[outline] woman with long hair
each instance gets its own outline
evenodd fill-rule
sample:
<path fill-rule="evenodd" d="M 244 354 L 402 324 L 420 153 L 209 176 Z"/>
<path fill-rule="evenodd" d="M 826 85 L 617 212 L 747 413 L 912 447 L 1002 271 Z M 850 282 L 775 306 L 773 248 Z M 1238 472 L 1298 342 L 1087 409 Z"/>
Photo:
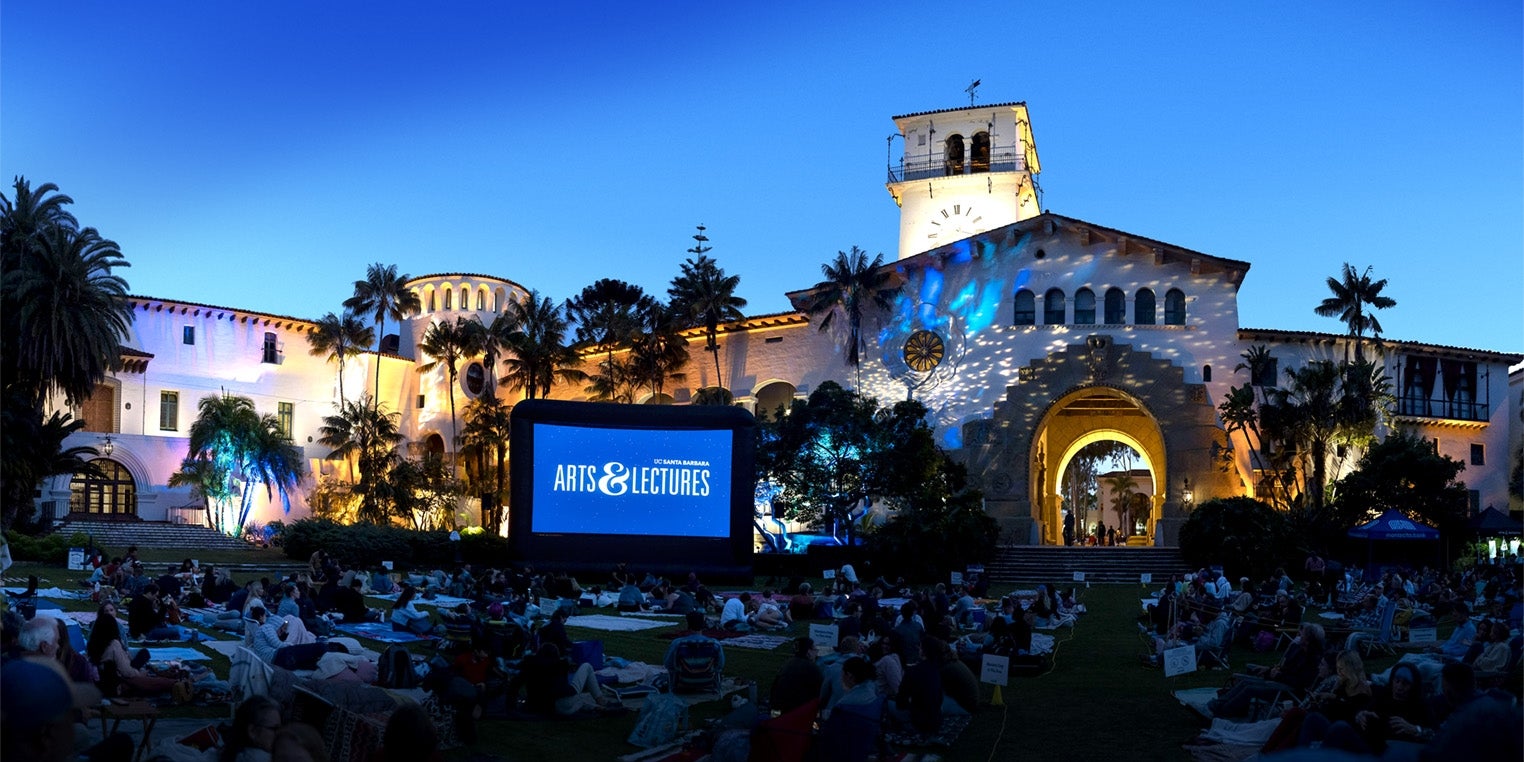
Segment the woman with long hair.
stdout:
<path fill-rule="evenodd" d="M 415 607 L 416 588 L 411 585 L 404 585 L 397 600 L 393 604 L 390 615 L 390 622 L 395 630 L 420 634 L 428 633 L 432 628 L 432 621 L 428 614 L 420 611 Z"/>
<path fill-rule="evenodd" d="M 108 604 L 101 606 L 87 642 L 86 654 L 90 663 L 96 666 L 101 676 L 101 689 L 109 695 L 125 686 L 143 694 L 155 694 L 168 691 L 177 681 L 171 678 L 155 676 L 137 668 L 127 653 L 121 634 L 120 626 L 114 614 L 114 606 Z M 107 677 L 113 671 L 118 685 L 107 685 L 111 680 Z"/>
<path fill-rule="evenodd" d="M 276 735 L 282 724 L 280 705 L 266 696 L 252 695 L 235 709 L 231 728 L 219 758 L 220 762 L 269 762 Z"/>

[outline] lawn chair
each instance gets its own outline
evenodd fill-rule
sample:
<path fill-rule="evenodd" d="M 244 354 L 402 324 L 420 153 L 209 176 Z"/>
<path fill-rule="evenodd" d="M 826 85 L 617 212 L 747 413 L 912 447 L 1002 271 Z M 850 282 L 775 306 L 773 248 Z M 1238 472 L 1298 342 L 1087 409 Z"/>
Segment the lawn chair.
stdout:
<path fill-rule="evenodd" d="M 443 626 L 443 637 L 437 641 L 436 651 L 447 651 L 453 653 L 458 653 L 471 650 L 476 631 L 475 624 L 469 614 L 441 613 L 441 618 Z"/>
<path fill-rule="evenodd" d="M 671 672 L 671 689 L 674 694 L 718 693 L 721 685 L 721 647 L 717 641 L 707 640 L 686 640 L 678 643 Z"/>
<path fill-rule="evenodd" d="M 1395 617 L 1397 610 L 1397 603 L 1395 599 L 1383 598 L 1380 607 L 1379 624 L 1375 629 L 1357 628 L 1349 630 L 1345 642 L 1345 649 L 1355 649 L 1368 658 L 1371 654 L 1395 655 L 1394 643 L 1395 639 Z"/>
<path fill-rule="evenodd" d="M 1228 654 L 1234 635 L 1242 621 L 1242 617 L 1231 617 L 1223 613 L 1209 623 L 1195 643 L 1198 664 L 1203 664 L 1211 668 L 1230 669 Z"/>

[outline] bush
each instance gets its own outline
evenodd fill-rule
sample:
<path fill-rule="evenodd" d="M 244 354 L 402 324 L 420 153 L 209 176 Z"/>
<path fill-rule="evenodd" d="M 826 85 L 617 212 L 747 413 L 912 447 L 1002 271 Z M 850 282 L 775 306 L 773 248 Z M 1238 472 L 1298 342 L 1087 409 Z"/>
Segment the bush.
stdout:
<path fill-rule="evenodd" d="M 37 537 L 17 532 L 6 537 L 13 561 L 24 561 L 37 562 L 55 565 L 63 565 L 67 563 L 69 548 L 74 547 L 84 548 L 89 542 L 88 536 L 80 531 L 68 537 L 55 533 Z"/>
<path fill-rule="evenodd" d="M 1268 504 L 1249 497 L 1235 497 L 1208 501 L 1198 506 L 1182 527 L 1180 533 L 1180 550 L 1186 561 L 1197 567 L 1221 565 L 1228 577 L 1248 576 L 1257 580 L 1266 576 L 1277 567 L 1284 566 L 1288 560 L 1283 554 L 1291 550 L 1285 517 Z"/>
<path fill-rule="evenodd" d="M 323 549 L 340 564 L 347 567 L 375 568 L 382 561 L 391 561 L 399 567 L 448 567 L 455 563 L 455 548 L 446 531 L 424 531 L 360 523 L 345 525 L 325 519 L 302 519 L 284 527 L 284 550 L 288 558 L 305 561 L 317 550 Z M 509 560 L 507 539 L 486 534 L 463 534 L 459 543 L 462 560 L 468 563 L 501 567 Z"/>

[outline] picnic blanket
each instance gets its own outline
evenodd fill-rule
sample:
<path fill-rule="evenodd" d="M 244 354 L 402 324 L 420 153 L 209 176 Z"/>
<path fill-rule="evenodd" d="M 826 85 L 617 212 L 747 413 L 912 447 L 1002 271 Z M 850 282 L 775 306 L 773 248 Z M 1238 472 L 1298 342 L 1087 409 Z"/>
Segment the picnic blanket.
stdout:
<path fill-rule="evenodd" d="M 1212 719 L 1213 715 L 1208 706 L 1209 702 L 1218 698 L 1218 689 L 1210 687 L 1174 691 L 1172 695 L 1183 705 L 1208 719 Z"/>
<path fill-rule="evenodd" d="M 210 656 L 198 649 L 187 647 L 158 647 L 147 649 L 150 656 L 150 661 L 156 662 L 177 661 L 193 661 L 210 660 Z"/>
<path fill-rule="evenodd" d="M 580 627 L 608 631 L 629 632 L 673 626 L 671 622 L 666 621 L 619 617 L 602 614 L 592 614 L 570 617 L 565 624 L 570 627 Z"/>
<path fill-rule="evenodd" d="M 453 608 L 462 604 L 472 604 L 471 599 L 442 594 L 438 594 L 430 598 L 419 595 L 414 597 L 413 601 L 414 605 L 425 605 L 438 607 Z M 375 598 L 395 602 L 399 597 L 401 593 L 392 593 L 383 595 L 374 595 Z"/>
<path fill-rule="evenodd" d="M 36 597 L 60 600 L 88 600 L 93 592 L 88 590 L 66 590 L 56 587 L 40 588 L 36 591 Z M 26 587 L 8 587 L 3 588 L 5 592 L 18 596 L 26 592 Z"/>
<path fill-rule="evenodd" d="M 908 730 L 885 733 L 884 739 L 889 745 L 900 747 L 933 747 L 946 748 L 952 745 L 971 722 L 971 717 L 967 715 L 944 715 L 941 726 L 936 733 L 928 734 Z"/>
<path fill-rule="evenodd" d="M 429 638 L 412 633 L 393 630 L 389 623 L 382 623 L 368 622 L 366 623 L 352 623 L 336 625 L 336 629 L 361 637 L 387 643 L 406 643 L 430 640 Z"/>
<path fill-rule="evenodd" d="M 724 642 L 726 647 L 732 646 L 751 649 L 772 651 L 790 641 L 790 637 L 752 633 L 729 639 Z"/>
<path fill-rule="evenodd" d="M 685 614 L 648 611 L 636 611 L 632 612 L 619 612 L 620 616 L 658 618 L 682 619 L 685 618 Z"/>

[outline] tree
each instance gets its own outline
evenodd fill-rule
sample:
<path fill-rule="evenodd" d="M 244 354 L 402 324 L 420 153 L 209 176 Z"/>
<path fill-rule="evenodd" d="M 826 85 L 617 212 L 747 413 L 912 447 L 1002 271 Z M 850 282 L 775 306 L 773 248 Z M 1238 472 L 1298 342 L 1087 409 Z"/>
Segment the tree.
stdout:
<path fill-rule="evenodd" d="M 357 313 L 373 313 L 377 326 L 377 353 L 374 399 L 378 407 L 380 403 L 379 385 L 381 344 L 385 339 L 385 324 L 388 317 L 400 322 L 403 318 L 421 312 L 421 304 L 418 295 L 406 286 L 411 276 L 398 274 L 396 266 L 374 263 L 367 268 L 366 279 L 354 281 L 354 295 L 342 303 L 344 307 Z"/>
<path fill-rule="evenodd" d="M 480 336 L 474 329 L 468 327 L 469 323 L 481 324 L 464 318 L 457 318 L 455 323 L 444 321 L 432 323 L 425 332 L 418 345 L 419 351 L 433 359 L 416 367 L 419 374 L 428 373 L 443 364 L 447 370 L 449 382 L 447 394 L 451 413 L 451 451 L 455 451 L 460 444 L 456 423 L 455 392 L 458 376 L 458 364 L 462 358 L 472 356 L 481 351 Z"/>
<path fill-rule="evenodd" d="M 1355 268 L 1346 262 L 1342 268 L 1341 278 L 1330 277 L 1325 281 L 1333 295 L 1324 299 L 1313 311 L 1320 316 L 1337 318 L 1348 327 L 1349 335 L 1355 339 L 1355 358 L 1363 359 L 1361 344 L 1365 333 L 1368 329 L 1378 340 L 1383 329 L 1376 316 L 1366 309 L 1386 309 L 1396 306 L 1396 300 L 1380 295 L 1387 283 L 1386 278 L 1374 282 L 1371 277 L 1372 267 L 1367 267 L 1363 273 L 1357 274 Z"/>
<path fill-rule="evenodd" d="M 342 404 L 335 415 L 325 417 L 319 432 L 319 443 L 331 448 L 328 459 L 342 458 L 353 463 L 360 476 L 356 491 L 360 493 L 361 501 L 356 517 L 371 523 L 384 524 L 388 519 L 387 507 L 379 498 L 377 487 L 383 480 L 396 454 L 396 446 L 402 439 L 399 429 L 400 414 L 387 412 L 378 404 L 373 406 L 367 396 L 362 396 L 359 400 Z"/>
<path fill-rule="evenodd" d="M 340 405 L 347 399 L 344 390 L 344 367 L 347 360 L 362 353 L 364 348 L 374 340 L 374 329 L 364 324 L 353 311 L 345 310 L 341 316 L 331 312 L 316 321 L 314 330 L 307 334 L 310 354 L 317 357 L 324 357 L 338 366 L 338 387 Z"/>
<path fill-rule="evenodd" d="M 863 347 L 862 330 L 863 318 L 869 309 L 887 311 L 903 286 L 891 285 L 893 273 L 881 270 L 884 255 L 878 254 L 870 264 L 864 251 L 853 245 L 849 253 L 838 251 L 834 260 L 821 266 L 825 280 L 815 286 L 804 311 L 812 317 L 822 316 L 818 328 L 821 332 L 828 330 L 838 315 L 846 322 L 846 362 L 857 371 L 860 387 L 860 351 Z"/>
<path fill-rule="evenodd" d="M 1193 510 L 1180 530 L 1180 554 L 1195 568 L 1206 568 L 1212 565 L 1222 565 L 1226 576 L 1250 576 L 1257 579 L 1266 576 L 1274 569 L 1296 559 L 1294 536 L 1288 533 L 1284 515 L 1265 502 L 1244 496 L 1206 501 Z"/>
<path fill-rule="evenodd" d="M 577 340 L 603 349 L 605 353 L 604 367 L 609 379 L 607 396 L 615 396 L 611 390 L 619 385 L 615 381 L 613 353 L 618 346 L 631 344 L 642 328 L 642 315 L 655 304 L 655 300 L 648 296 L 641 287 L 620 280 L 603 278 L 586 287 L 578 295 L 566 301 L 565 310 L 570 320 L 574 323 Z"/>
<path fill-rule="evenodd" d="M 481 453 L 491 452 L 493 456 L 494 485 L 492 491 L 478 490 L 482 497 L 482 525 L 494 533 L 500 533 L 503 515 L 502 508 L 507 496 L 506 470 L 508 457 L 508 446 L 511 436 L 511 408 L 497 398 L 484 395 L 467 404 L 465 414 L 466 426 L 462 436 L 466 445 Z M 479 473 L 478 480 L 485 485 L 486 479 Z"/>
<path fill-rule="evenodd" d="M 285 512 L 290 511 L 289 492 L 299 484 L 304 474 L 302 451 L 287 439 L 276 416 L 258 413 L 251 398 L 225 393 L 203 397 L 198 404 L 198 415 L 188 432 L 188 454 L 175 481 L 177 485 L 190 484 L 213 502 L 207 506 L 213 528 L 231 536 L 241 535 L 253 505 L 254 487 L 263 485 L 269 498 L 279 493 Z M 208 481 L 214 476 L 223 482 L 214 488 Z"/>
<path fill-rule="evenodd" d="M 1119 532 L 1125 537 L 1131 534 L 1132 524 L 1127 520 L 1132 509 L 1132 497 L 1138 485 L 1136 480 L 1127 470 L 1107 478 L 1108 486 L 1112 491 L 1112 506 L 1117 515 Z"/>
<path fill-rule="evenodd" d="M 706 253 L 713 248 L 705 245 L 708 240 L 704 235 L 705 226 L 699 225 L 697 234 L 692 237 L 698 242 L 689 252 L 696 256 L 687 259 L 680 267 L 680 274 L 674 278 L 668 290 L 671 308 L 679 315 L 684 315 L 689 325 L 705 327 L 706 349 L 713 354 L 716 375 L 715 386 L 724 387 L 717 339 L 719 323 L 739 320 L 745 317 L 741 311 L 747 304 L 746 300 L 735 295 L 740 276 L 728 276 Z"/>
<path fill-rule="evenodd" d="M 584 380 L 587 374 L 576 367 L 581 362 L 577 352 L 566 344 L 566 337 L 569 325 L 563 311 L 550 299 L 532 290 L 521 298 L 510 302 L 507 308 L 512 329 L 506 340 L 513 353 L 502 360 L 507 370 L 498 384 L 513 389 L 522 389 L 527 399 L 548 396 L 554 381 L 573 382 Z"/>
<path fill-rule="evenodd" d="M 654 396 L 662 394 L 667 377 L 679 370 L 688 362 L 687 339 L 682 336 L 673 312 L 665 305 L 654 301 L 642 314 L 642 329 L 636 336 L 631 350 L 632 382 L 637 385 L 647 385 Z"/>
<path fill-rule="evenodd" d="M 9 528 L 16 518 L 33 514 L 33 492 L 42 479 L 61 473 L 57 468 L 74 468 L 90 450 L 62 450 L 63 439 L 83 425 L 58 415 L 44 416 L 46 401 L 59 392 L 73 406 L 90 397 L 107 372 L 119 361 L 121 344 L 132 321 L 126 282 L 112 270 L 129 266 L 116 244 L 104 238 L 93 228 L 81 228 L 66 208 L 73 201 L 50 182 L 33 189 L 25 178 L 16 177 L 11 198 L 0 194 L 0 379 L 5 421 L 4 469 L 0 469 L 0 528 Z"/>
<path fill-rule="evenodd" d="M 1353 470 L 1339 482 L 1337 530 L 1340 534 L 1387 510 L 1399 510 L 1409 517 L 1437 526 L 1447 542 L 1457 542 L 1464 533 L 1468 510 L 1468 499 L 1465 484 L 1457 480 L 1465 468 L 1464 462 L 1452 459 L 1439 453 L 1431 442 L 1409 432 L 1400 431 L 1370 446 Z"/>
<path fill-rule="evenodd" d="M 869 470 L 876 403 L 829 381 L 823 383 L 805 400 L 795 400 L 788 415 L 760 423 L 756 460 L 759 482 L 770 482 L 782 488 L 782 517 L 832 529 L 849 525 L 851 512 L 869 496 Z"/>

